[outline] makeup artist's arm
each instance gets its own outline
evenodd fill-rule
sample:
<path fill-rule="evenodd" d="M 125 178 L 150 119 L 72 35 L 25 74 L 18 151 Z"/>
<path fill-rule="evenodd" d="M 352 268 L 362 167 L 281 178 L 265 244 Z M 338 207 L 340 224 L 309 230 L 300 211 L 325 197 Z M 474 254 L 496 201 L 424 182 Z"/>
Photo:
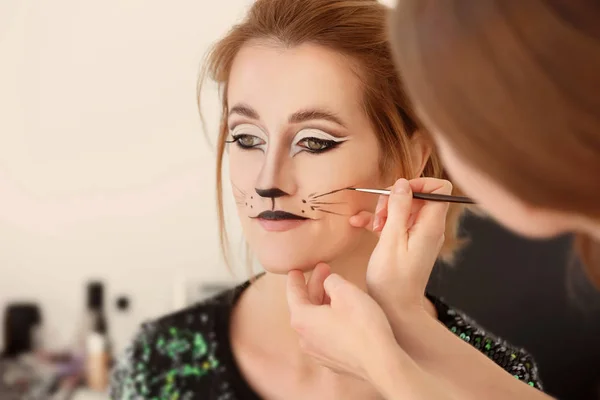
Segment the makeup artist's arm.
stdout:
<path fill-rule="evenodd" d="M 547 400 L 551 397 L 512 376 L 486 356 L 469 344 L 460 339 L 432 317 L 424 313 L 419 315 L 407 315 L 389 318 L 400 346 L 422 370 L 426 371 L 429 375 L 452 383 L 452 392 L 456 398 L 465 399 L 518 399 Z"/>
<path fill-rule="evenodd" d="M 378 356 L 373 356 L 370 360 L 370 366 L 367 370 L 369 374 L 367 378 L 384 398 L 388 400 L 422 399 L 453 400 L 463 400 L 458 397 L 450 384 L 443 384 L 442 380 L 429 374 L 417 365 L 397 344 L 385 348 L 385 353 L 381 352 Z"/>
<path fill-rule="evenodd" d="M 326 264 L 318 264 L 306 284 L 304 275 L 299 271 L 291 271 L 288 275 L 288 285 L 287 292 L 292 326 L 298 334 L 303 351 L 321 364 L 336 372 L 352 375 L 370 382 L 386 400 L 410 399 L 415 400 L 435 399 L 439 400 L 488 399 L 549 399 L 544 394 L 518 381 L 473 349 L 464 347 L 465 343 L 453 337 L 451 333 L 427 313 L 394 315 L 395 333 L 381 307 L 366 293 L 337 275 L 331 274 Z"/>
<path fill-rule="evenodd" d="M 398 343 L 417 365 L 432 376 L 452 383 L 453 390 L 459 398 L 514 399 L 549 399 L 546 395 L 513 377 L 482 353 L 456 336 L 425 310 L 423 294 L 432 268 L 444 238 L 447 204 L 431 202 L 413 202 L 411 191 L 430 193 L 450 194 L 452 188 L 449 182 L 430 178 L 421 178 L 411 181 L 401 180 L 397 182 L 391 195 L 380 201 L 378 214 L 383 225 L 380 241 L 371 258 L 367 275 L 369 292 L 386 313 Z M 392 363 L 393 354 L 387 362 Z"/>
<path fill-rule="evenodd" d="M 365 292 L 335 274 L 331 274 L 327 264 L 319 264 L 313 271 L 307 283 L 301 271 L 291 271 L 288 275 L 287 295 L 291 318 L 291 324 L 298 334 L 302 350 L 322 365 L 336 372 L 347 374 L 370 381 L 377 390 L 388 400 L 404 399 L 419 400 L 453 400 L 452 391 L 439 379 L 431 376 L 419 367 L 398 345 L 386 316 L 376 302 Z"/>

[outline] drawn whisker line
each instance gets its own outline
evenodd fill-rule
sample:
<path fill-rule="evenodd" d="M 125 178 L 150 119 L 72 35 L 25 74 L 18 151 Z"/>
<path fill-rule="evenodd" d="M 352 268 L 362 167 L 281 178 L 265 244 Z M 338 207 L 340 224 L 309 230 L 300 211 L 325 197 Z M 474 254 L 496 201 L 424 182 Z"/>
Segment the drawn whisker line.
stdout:
<path fill-rule="evenodd" d="M 315 199 L 329 195 L 342 191 L 349 189 L 347 188 L 349 187 L 345 187 L 340 189 L 339 189 L 328 192 L 314 196 L 308 196 L 312 198 L 310 199 Z"/>
<path fill-rule="evenodd" d="M 347 202 L 329 202 L 315 201 L 311 201 L 310 204 L 321 205 L 334 205 L 347 204 Z"/>
<path fill-rule="evenodd" d="M 236 185 L 232 183 L 232 187 L 239 191 L 240 192 L 244 195 L 246 195 L 246 192 L 241 189 Z"/>
<path fill-rule="evenodd" d="M 321 212 L 327 213 L 340 216 L 345 216 L 345 214 L 338 213 L 328 210 L 323 209 L 321 208 L 315 207 L 315 210 Z"/>

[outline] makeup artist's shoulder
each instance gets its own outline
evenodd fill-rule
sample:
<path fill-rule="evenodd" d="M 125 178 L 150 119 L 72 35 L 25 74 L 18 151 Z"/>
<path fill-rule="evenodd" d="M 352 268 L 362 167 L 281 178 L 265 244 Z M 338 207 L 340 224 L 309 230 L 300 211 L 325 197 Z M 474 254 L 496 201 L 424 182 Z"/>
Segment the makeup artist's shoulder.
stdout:
<path fill-rule="evenodd" d="M 238 288 L 234 288 L 180 310 L 142 324 L 132 341 L 119 358 L 113 369 L 111 383 L 111 400 L 127 400 L 151 398 L 159 393 L 163 396 L 166 392 L 170 396 L 158 398 L 176 398 L 183 399 L 198 392 L 198 379 L 207 386 L 208 391 L 212 385 L 212 379 L 220 364 L 216 353 L 218 341 L 228 340 L 227 333 L 228 319 Z"/>

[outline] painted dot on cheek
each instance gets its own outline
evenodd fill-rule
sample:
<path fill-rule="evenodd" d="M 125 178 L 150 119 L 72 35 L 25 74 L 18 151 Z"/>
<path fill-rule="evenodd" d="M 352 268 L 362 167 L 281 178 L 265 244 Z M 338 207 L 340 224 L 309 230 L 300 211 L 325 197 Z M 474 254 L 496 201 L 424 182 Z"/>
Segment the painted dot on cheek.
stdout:
<path fill-rule="evenodd" d="M 313 210 L 314 212 L 315 208 L 311 206 L 311 210 Z"/>
<path fill-rule="evenodd" d="M 303 211 L 302 209 L 302 213 L 305 213 L 304 209 Z"/>
<path fill-rule="evenodd" d="M 305 205 L 307 203 L 306 200 L 302 200 L 302 201 Z"/>

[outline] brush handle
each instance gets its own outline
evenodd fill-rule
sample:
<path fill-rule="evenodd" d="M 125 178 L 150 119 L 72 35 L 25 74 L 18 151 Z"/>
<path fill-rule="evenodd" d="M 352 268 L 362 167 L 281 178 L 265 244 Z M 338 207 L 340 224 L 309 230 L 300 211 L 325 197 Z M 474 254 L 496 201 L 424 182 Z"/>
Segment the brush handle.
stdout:
<path fill-rule="evenodd" d="M 416 192 L 417 193 L 413 193 L 413 198 L 431 201 L 436 201 L 453 203 L 466 204 L 476 204 L 473 200 L 467 197 L 461 196 L 455 196 L 435 194 L 420 193 Z"/>
<path fill-rule="evenodd" d="M 447 202 L 453 203 L 468 204 L 476 204 L 473 200 L 467 197 L 461 196 L 456 196 L 436 194 L 425 193 L 413 192 L 413 198 L 430 201 Z M 352 188 L 348 189 L 367 193 L 385 195 L 390 195 L 390 190 L 378 189 Z"/>

